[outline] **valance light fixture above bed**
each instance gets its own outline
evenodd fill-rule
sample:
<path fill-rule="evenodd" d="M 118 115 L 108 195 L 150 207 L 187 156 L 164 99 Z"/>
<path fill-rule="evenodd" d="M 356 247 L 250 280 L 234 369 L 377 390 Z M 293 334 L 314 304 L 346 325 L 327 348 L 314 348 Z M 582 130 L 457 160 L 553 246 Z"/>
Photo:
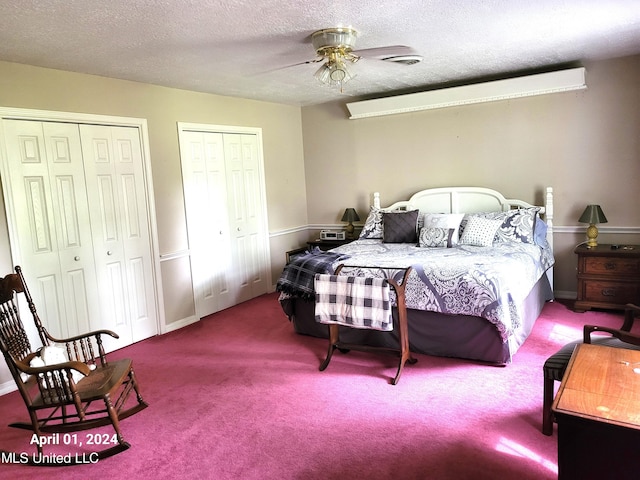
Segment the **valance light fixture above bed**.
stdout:
<path fill-rule="evenodd" d="M 350 113 L 350 119 L 354 119 L 404 113 L 426 110 L 524 97 L 586 89 L 585 68 L 581 67 L 553 72 L 532 75 L 502 80 L 481 83 L 384 98 L 348 103 L 347 107 Z"/>

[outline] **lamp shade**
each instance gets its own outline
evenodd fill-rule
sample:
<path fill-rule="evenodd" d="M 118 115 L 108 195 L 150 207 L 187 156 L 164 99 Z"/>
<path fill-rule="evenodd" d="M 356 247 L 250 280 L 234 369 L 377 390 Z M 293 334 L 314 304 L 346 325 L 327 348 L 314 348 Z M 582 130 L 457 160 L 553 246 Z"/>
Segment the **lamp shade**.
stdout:
<path fill-rule="evenodd" d="M 341 220 L 342 221 L 346 222 L 350 222 L 359 221 L 360 219 L 355 209 L 353 208 L 346 208 Z"/>
<path fill-rule="evenodd" d="M 587 223 L 593 225 L 603 223 L 607 223 L 607 220 L 600 206 L 598 205 L 588 205 L 581 216 L 578 221 L 581 223 Z"/>

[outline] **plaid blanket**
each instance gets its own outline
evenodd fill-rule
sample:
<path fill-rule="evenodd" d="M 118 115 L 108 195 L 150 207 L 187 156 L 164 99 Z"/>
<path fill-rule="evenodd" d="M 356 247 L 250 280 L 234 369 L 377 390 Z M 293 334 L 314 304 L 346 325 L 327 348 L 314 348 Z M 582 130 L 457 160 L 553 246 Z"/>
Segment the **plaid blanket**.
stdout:
<path fill-rule="evenodd" d="M 281 292 L 311 300 L 315 299 L 314 290 L 314 279 L 316 274 L 320 274 L 333 273 L 333 264 L 338 261 L 343 260 L 350 257 L 348 255 L 330 252 L 321 251 L 317 246 L 314 249 L 303 255 L 295 257 L 292 262 L 285 266 L 283 272 L 276 285 L 276 291 Z"/>
<path fill-rule="evenodd" d="M 393 330 L 393 322 L 390 298 L 390 288 L 387 280 L 381 278 L 317 274 L 315 278 L 316 301 L 315 306 L 315 320 L 320 323 L 345 325 L 354 328 L 371 329 L 387 331 Z"/>

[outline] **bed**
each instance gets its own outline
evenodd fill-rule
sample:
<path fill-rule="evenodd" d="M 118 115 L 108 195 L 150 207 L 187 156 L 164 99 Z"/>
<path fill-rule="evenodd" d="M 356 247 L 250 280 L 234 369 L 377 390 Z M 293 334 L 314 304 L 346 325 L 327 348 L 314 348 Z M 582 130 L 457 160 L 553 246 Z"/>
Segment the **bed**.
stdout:
<path fill-rule="evenodd" d="M 509 364 L 530 333 L 545 303 L 553 299 L 553 192 L 551 187 L 545 188 L 539 207 L 521 200 L 506 198 L 497 191 L 480 187 L 449 187 L 421 190 L 407 199 L 382 208 L 379 194 L 375 193 L 370 211 L 359 238 L 355 241 L 326 252 L 311 252 L 297 259 L 323 262 L 329 274 L 341 264 L 344 275 L 379 276 L 381 268 L 414 266 L 405 286 L 410 349 L 417 353 L 466 359 L 498 365 Z M 287 265 L 277 285 L 280 305 L 298 334 L 327 338 L 328 327 L 315 321 L 313 292 L 295 283 L 300 275 L 292 275 L 295 265 Z M 396 333 L 341 327 L 340 335 L 343 342 L 398 349 L 400 343 Z"/>

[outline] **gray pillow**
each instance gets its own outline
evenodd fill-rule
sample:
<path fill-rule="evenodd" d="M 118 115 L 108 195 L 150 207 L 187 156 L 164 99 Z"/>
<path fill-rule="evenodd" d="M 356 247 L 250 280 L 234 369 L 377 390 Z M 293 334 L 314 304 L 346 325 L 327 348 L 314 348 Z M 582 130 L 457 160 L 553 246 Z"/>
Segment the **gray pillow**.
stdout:
<path fill-rule="evenodd" d="M 417 210 L 402 212 L 382 212 L 383 224 L 383 243 L 417 243 L 417 223 L 419 211 Z"/>
<path fill-rule="evenodd" d="M 455 228 L 424 227 L 420 229 L 418 247 L 439 247 L 452 248 L 452 239 Z"/>

